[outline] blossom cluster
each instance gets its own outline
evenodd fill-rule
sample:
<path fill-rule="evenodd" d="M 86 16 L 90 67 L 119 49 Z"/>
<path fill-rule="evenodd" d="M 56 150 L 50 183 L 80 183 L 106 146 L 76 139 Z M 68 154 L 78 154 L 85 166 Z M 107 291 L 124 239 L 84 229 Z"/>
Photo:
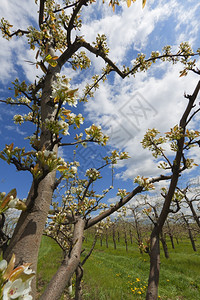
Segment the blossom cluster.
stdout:
<path fill-rule="evenodd" d="M 69 133 L 69 124 L 61 119 L 62 120 L 52 120 L 46 119 L 44 124 L 46 128 L 50 130 L 53 133 L 57 135 L 59 135 L 61 133 L 64 135 L 68 135 Z"/>
<path fill-rule="evenodd" d="M 154 185 L 150 182 L 149 178 L 146 178 L 142 176 L 142 177 L 138 175 L 134 180 L 134 183 L 138 183 L 140 187 L 141 185 L 146 191 L 155 189 Z"/>
<path fill-rule="evenodd" d="M 185 196 L 183 192 L 181 190 L 177 189 L 176 189 L 173 196 L 172 201 L 176 201 L 180 202 Z M 165 197 L 167 195 L 167 191 L 166 187 L 162 187 L 161 189 L 162 191 L 162 195 Z"/>
<path fill-rule="evenodd" d="M 144 149 L 147 148 L 151 150 L 152 151 L 152 155 L 156 158 L 162 154 L 164 150 L 160 145 L 166 142 L 166 138 L 161 136 L 157 137 L 160 132 L 156 129 L 155 128 L 151 129 L 148 129 L 141 143 Z"/>
<path fill-rule="evenodd" d="M 177 125 L 174 126 L 174 127 L 170 129 L 170 132 L 166 132 L 166 136 L 170 141 L 177 140 L 182 139 L 180 138 L 184 137 L 184 135 L 183 128 Z"/>
<path fill-rule="evenodd" d="M 9 263 L 9 265 L 6 260 L 2 260 L 0 263 L 0 298 L 4 300 L 16 299 L 21 300 L 31 300 L 32 298 L 33 297 L 29 294 L 31 291 L 31 282 L 35 274 L 30 268 L 30 264 L 26 263 L 15 268 L 14 267 L 16 259 L 14 254 L 13 254 Z"/>
<path fill-rule="evenodd" d="M 118 159 L 119 160 L 122 160 L 130 158 L 130 157 L 127 152 L 120 152 L 116 150 L 114 150 L 112 151 L 110 156 L 106 156 L 103 158 L 106 162 L 108 165 L 108 163 L 117 164 Z"/>
<path fill-rule="evenodd" d="M 29 105 L 31 103 L 31 99 L 30 101 L 26 96 L 22 96 L 19 98 L 17 98 L 17 102 L 20 104 L 21 102 L 21 104 L 25 104 Z M 11 104 L 16 103 L 16 100 L 11 98 L 12 97 L 8 97 L 6 100 L 7 105 L 8 104 Z"/>
<path fill-rule="evenodd" d="M 130 194 L 125 190 L 127 189 L 118 189 L 117 196 L 121 196 L 119 197 L 124 198 L 126 196 L 128 195 L 126 194 Z"/>
<path fill-rule="evenodd" d="M 40 162 L 40 166 L 44 168 L 48 166 L 49 171 L 51 171 L 58 168 L 62 166 L 66 167 L 66 164 L 63 158 L 59 157 L 57 159 L 57 155 L 54 151 L 50 151 L 45 149 L 44 150 L 36 152 L 35 157 L 36 155 L 36 159 Z"/>
<path fill-rule="evenodd" d="M 14 115 L 13 119 L 15 124 L 19 124 L 20 125 L 25 121 L 32 121 L 33 119 L 33 112 L 28 112 L 30 113 L 22 115 L 18 114 Z"/>
<path fill-rule="evenodd" d="M 101 175 L 99 171 L 94 168 L 91 168 L 86 170 L 86 174 L 85 175 L 94 181 L 97 179 L 101 178 Z"/>
<path fill-rule="evenodd" d="M 67 116 L 69 125 L 73 125 L 74 124 L 79 128 L 81 124 L 82 126 L 84 119 L 84 118 L 80 112 L 78 115 L 77 115 L 73 113 L 69 113 Z"/>
<path fill-rule="evenodd" d="M 16 197 L 17 195 L 16 189 L 12 189 L 8 194 L 4 193 L 5 192 L 0 193 L 0 213 L 4 212 L 8 209 L 10 208 L 14 208 L 20 210 L 25 211 L 27 207 L 26 206 L 25 202 L 21 200 Z"/>
<path fill-rule="evenodd" d="M 86 137 L 87 140 L 93 139 L 91 140 L 98 142 L 98 144 L 105 145 L 106 145 L 107 142 L 109 138 L 108 136 L 103 134 L 101 130 L 102 129 L 101 126 L 97 126 L 94 124 L 93 123 L 90 127 L 85 129 Z"/>
<path fill-rule="evenodd" d="M 56 75 L 56 79 L 53 81 L 52 86 L 52 99 L 53 97 L 55 104 L 56 102 L 60 102 L 63 104 L 67 104 L 70 106 L 75 106 L 75 108 L 77 104 L 77 100 L 75 96 L 77 91 L 77 89 L 73 90 L 70 90 L 70 85 L 69 81 L 71 81 L 63 75 L 62 75 L 58 73 Z"/>
<path fill-rule="evenodd" d="M 35 160 L 35 151 L 31 151 L 27 152 L 25 151 L 25 147 L 21 148 L 16 147 L 15 148 L 13 143 L 9 144 L 11 145 L 6 145 L 4 149 L 0 153 L 0 158 L 6 161 L 7 161 L 8 164 L 13 163 L 13 161 L 16 161 L 18 165 L 19 168 L 23 167 L 28 169 L 32 165 L 34 164 Z"/>

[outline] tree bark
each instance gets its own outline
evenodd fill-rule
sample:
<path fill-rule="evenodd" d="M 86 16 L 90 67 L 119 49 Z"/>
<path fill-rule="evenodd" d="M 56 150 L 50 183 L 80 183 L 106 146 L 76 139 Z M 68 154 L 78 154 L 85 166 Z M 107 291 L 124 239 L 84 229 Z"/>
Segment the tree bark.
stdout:
<path fill-rule="evenodd" d="M 156 227 L 155 227 L 152 232 L 151 237 L 151 241 L 150 264 L 150 269 L 148 287 L 146 296 L 146 300 L 157 300 L 158 296 L 159 275 L 160 269 L 160 248 L 159 237 L 159 233 Z"/>
<path fill-rule="evenodd" d="M 80 258 L 83 240 L 84 233 L 85 221 L 81 218 L 79 217 L 76 222 L 74 227 L 73 242 L 72 248 L 69 258 L 67 255 L 64 259 L 61 265 L 49 283 L 45 291 L 41 297 L 40 296 L 40 300 L 59 300 L 62 295 L 63 292 L 70 279 L 78 267 L 80 262 Z"/>
<path fill-rule="evenodd" d="M 167 258 L 169 258 L 169 254 L 167 245 L 166 240 L 163 234 L 163 232 L 161 232 L 160 237 L 161 242 L 163 247 L 164 255 L 165 253 L 165 258 L 169 259 Z"/>
<path fill-rule="evenodd" d="M 175 249 L 173 235 L 168 221 L 167 220 L 168 234 L 170 238 L 171 244 L 173 249 Z"/>
<path fill-rule="evenodd" d="M 56 174 L 56 171 L 48 172 L 48 169 L 43 177 L 37 180 L 33 179 L 32 185 L 30 189 L 26 203 L 27 207 L 26 211 L 21 213 L 20 217 L 8 247 L 4 254 L 4 258 L 8 261 L 13 252 L 16 256 L 16 263 L 28 262 L 32 264 L 32 269 L 37 272 L 37 262 L 39 249 L 43 231 L 46 221 L 53 194 Z M 41 119 L 42 123 L 47 119 L 53 120 L 57 110 L 50 104 L 51 98 L 51 86 L 54 79 L 55 81 L 55 73 L 57 73 L 61 70 L 58 68 L 52 68 L 50 67 L 45 79 L 44 87 L 42 92 L 41 109 Z M 43 125 L 41 130 L 40 149 L 44 147 L 48 150 L 53 150 L 57 155 L 57 146 L 52 147 L 52 133 Z M 36 291 L 35 281 L 32 282 L 33 299 Z"/>
<path fill-rule="evenodd" d="M 77 270 L 76 268 L 76 276 L 75 291 L 75 300 L 81 300 L 82 298 L 82 291 L 81 282 L 83 275 L 83 270 L 81 266 L 78 266 Z"/>
<path fill-rule="evenodd" d="M 113 225 L 113 230 L 112 234 L 113 240 L 114 248 L 116 251 L 116 244 L 115 231 L 115 225 Z"/>
<path fill-rule="evenodd" d="M 195 210 L 191 199 L 191 202 L 186 196 L 186 200 L 191 210 L 193 217 L 197 224 L 200 229 L 200 219 Z"/>
<path fill-rule="evenodd" d="M 106 248 L 108 248 L 108 232 L 106 228 L 105 241 L 106 239 Z"/>
<path fill-rule="evenodd" d="M 182 216 L 187 228 L 190 241 L 191 241 L 192 247 L 195 252 L 197 251 L 196 248 L 195 241 L 193 237 L 192 231 L 190 227 L 189 223 L 185 216 L 182 214 Z"/>

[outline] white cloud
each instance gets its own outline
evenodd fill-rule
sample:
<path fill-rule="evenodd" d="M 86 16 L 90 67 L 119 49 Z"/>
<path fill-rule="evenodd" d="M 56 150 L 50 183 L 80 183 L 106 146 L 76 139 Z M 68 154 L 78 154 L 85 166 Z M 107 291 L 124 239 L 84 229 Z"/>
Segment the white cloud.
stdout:
<path fill-rule="evenodd" d="M 182 4 L 177 7 L 177 24 L 175 28 L 176 32 L 179 32 L 179 37 L 177 41 L 177 43 L 181 43 L 183 41 L 189 41 L 192 45 L 196 41 L 199 34 L 199 24 L 197 16 L 199 14 L 200 10 L 200 3 L 196 1 L 191 1 L 191 5 L 188 9 L 188 0 L 187 2 Z"/>
<path fill-rule="evenodd" d="M 91 14 L 91 11 L 85 11 L 87 16 L 87 23 L 83 25 L 81 32 L 86 40 L 91 43 L 95 41 L 97 33 L 104 34 L 107 36 L 110 49 L 109 57 L 119 66 L 126 57 L 128 50 L 132 50 L 143 51 L 144 47 L 148 44 L 148 38 L 158 24 L 158 22 L 161 22 L 170 17 L 176 4 L 177 3 L 172 0 L 166 4 L 160 3 L 152 11 L 148 6 L 143 10 L 142 10 L 140 1 L 135 2 L 128 10 L 125 2 L 119 15 L 116 13 L 111 13 L 109 9 L 105 10 L 105 5 L 100 8 L 104 10 L 103 18 L 99 19 L 94 19 L 94 15 Z M 97 60 L 94 57 L 92 60 L 97 70 L 104 65 L 101 59 Z"/>
<path fill-rule="evenodd" d="M 192 94 L 198 79 L 195 74 L 189 74 L 186 78 L 179 77 L 180 66 L 176 65 L 174 66 L 168 65 L 164 76 L 160 79 L 144 74 L 138 80 L 136 75 L 134 86 L 132 83 L 133 79 L 122 81 L 118 80 L 118 87 L 116 92 L 107 84 L 99 89 L 95 97 L 95 101 L 91 101 L 85 106 L 91 119 L 101 124 L 106 130 L 108 127 L 108 133 L 111 138 L 111 145 L 118 148 L 125 148 L 129 153 L 131 157 L 126 164 L 127 170 L 123 173 L 122 178 L 133 178 L 138 175 L 153 176 L 160 174 L 161 170 L 156 168 L 157 162 L 153 160 L 150 152 L 142 147 L 141 143 L 143 136 L 148 128 L 157 128 L 163 134 L 168 131 L 172 127 L 178 123 L 185 109 L 188 100 L 184 98 L 184 91 L 188 94 Z M 192 156 L 198 156 L 198 151 L 194 148 Z M 167 147 L 167 153 L 169 156 L 170 152 Z"/>
<path fill-rule="evenodd" d="M 23 136 L 27 134 L 26 132 L 21 130 L 19 127 L 12 125 L 5 125 L 5 129 L 10 130 L 8 131 L 12 131 L 13 134 L 16 133 Z"/>
<path fill-rule="evenodd" d="M 17 77 L 17 71 L 15 63 L 19 65 L 22 60 L 26 59 L 26 52 L 28 48 L 26 42 L 26 38 L 22 37 L 21 38 L 13 37 L 9 42 L 1 37 L 0 62 L 0 77 L 2 82 L 4 83 L 15 76 Z M 37 7 L 34 1 L 30 0 L 24 1 L 17 1 L 13 0 L 9 1 L 3 0 L 0 3 L 1 18 L 2 17 L 9 21 L 9 23 L 13 25 L 13 30 L 21 29 L 26 30 L 32 23 L 36 21 L 37 17 Z M 26 70 L 26 65 L 24 61 L 21 64 Z M 28 73 L 25 72 L 26 76 Z"/>

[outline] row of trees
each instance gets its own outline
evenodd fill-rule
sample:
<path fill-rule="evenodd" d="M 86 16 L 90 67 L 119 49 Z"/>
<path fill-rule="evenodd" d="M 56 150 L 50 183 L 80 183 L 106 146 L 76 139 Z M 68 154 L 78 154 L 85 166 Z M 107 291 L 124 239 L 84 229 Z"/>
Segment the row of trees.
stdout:
<path fill-rule="evenodd" d="M 180 194 L 177 184 L 182 172 L 193 166 L 193 160 L 186 155 L 187 150 L 194 146 L 199 144 L 199 131 L 187 129 L 188 125 L 195 117 L 200 109 L 195 109 L 195 103 L 200 87 L 199 81 L 192 95 L 184 95 L 188 102 L 179 123 L 172 128 L 163 137 L 155 127 L 147 131 L 142 142 L 144 148 L 150 149 L 154 158 L 162 157 L 164 161 L 158 166 L 163 170 L 163 174 L 154 178 L 147 178 L 138 175 L 134 180 L 135 184 L 132 191 L 119 190 L 117 194 L 119 201 L 109 207 L 104 200 L 112 187 L 106 186 L 100 195 L 95 192 L 95 185 L 100 179 L 102 170 L 129 157 L 127 153 L 114 150 L 104 158 L 101 166 L 97 168 L 92 168 L 85 171 L 85 177 L 79 176 L 79 161 L 65 161 L 57 155 L 59 147 L 68 147 L 70 153 L 70 147 L 77 146 L 82 147 L 91 142 L 105 147 L 109 136 L 103 134 L 100 126 L 94 124 L 78 133 L 74 132 L 74 142 L 71 137 L 74 129 L 81 129 L 84 119 L 81 113 L 75 114 L 73 108 L 78 106 L 80 102 L 88 101 L 93 92 L 98 86 L 110 73 L 115 72 L 122 78 L 133 75 L 141 71 L 147 71 L 156 60 L 169 61 L 173 63 L 180 61 L 183 65 L 182 76 L 190 71 L 200 74 L 195 58 L 199 56 L 199 49 L 195 53 L 187 43 L 181 43 L 177 52 L 172 54 L 170 46 L 163 47 L 162 54 L 155 50 L 147 60 L 144 54 L 139 54 L 132 66 L 125 67 L 121 70 L 109 57 L 109 49 L 107 45 L 105 35 L 97 34 L 96 41 L 92 44 L 88 43 L 78 32 L 82 25 L 82 18 L 83 8 L 94 4 L 92 0 L 65 1 L 63 6 L 52 0 L 36 0 L 39 18 L 37 26 L 11 31 L 12 25 L 2 17 L 1 24 L 2 35 L 7 39 L 25 37 L 31 50 L 37 49 L 34 65 L 43 71 L 43 75 L 32 83 L 21 82 L 17 79 L 13 82 L 14 96 L 0 101 L 8 105 L 23 107 L 27 109 L 27 114 L 16 114 L 13 121 L 17 124 L 28 122 L 32 123 L 33 133 L 29 138 L 28 150 L 9 144 L 1 151 L 0 157 L 8 163 L 14 165 L 18 171 L 28 171 L 32 176 L 32 185 L 26 201 L 23 205 L 16 198 L 16 190 L 12 190 L 7 196 L 2 195 L 1 214 L 3 221 L 5 207 L 15 207 L 23 210 L 10 240 L 6 240 L 2 230 L 1 237 L 2 249 L 5 260 L 9 260 L 14 252 L 17 260 L 15 264 L 31 263 L 33 270 L 37 273 L 37 265 L 38 253 L 42 235 L 46 224 L 46 233 L 56 238 L 65 252 L 65 257 L 40 299 L 44 300 L 59 299 L 74 273 L 77 275 L 77 282 L 80 282 L 82 262 L 80 258 L 85 230 L 99 223 L 120 209 L 139 193 L 155 189 L 154 183 L 169 181 L 168 187 L 162 191 L 162 200 L 160 210 L 153 224 L 150 240 L 150 270 L 146 300 L 157 300 L 158 292 L 160 257 L 160 245 L 159 241 L 164 225 L 171 210 L 176 196 Z M 60 73 L 68 62 L 74 71 L 79 68 L 83 71 L 92 65 L 84 50 L 93 55 L 101 57 L 106 64 L 101 75 L 92 75 L 93 81 L 86 86 L 81 97 L 76 88 L 70 87 L 69 79 Z M 52 206 L 52 197 L 62 181 L 63 188 L 62 201 Z M 36 298 L 36 287 L 33 279 L 32 284 L 32 298 Z M 170 147 L 171 155 L 167 156 L 164 147 L 167 143 Z M 8 290 L 3 289 L 2 294 L 14 293 L 13 287 Z M 111 0 L 109 4 L 114 8 L 118 1 Z M 76 299 L 80 299 L 80 294 L 77 287 Z M 132 1 L 126 1 L 129 7 Z M 3 228 L 4 220 L 0 226 Z M 71 136 L 67 136 L 70 130 Z"/>
<path fill-rule="evenodd" d="M 98 230 L 94 228 L 88 232 L 89 236 L 95 236 L 95 232 L 98 233 L 100 245 L 105 244 L 108 249 L 109 245 L 111 243 L 113 248 L 117 249 L 117 243 L 124 243 L 124 244 L 128 252 L 128 245 L 136 244 L 140 253 L 150 253 L 149 243 L 150 241 L 150 234 L 160 212 L 161 205 L 161 201 L 157 199 L 149 199 L 145 196 L 142 203 L 141 198 L 137 205 L 129 207 L 124 216 L 125 217 L 119 216 L 113 221 L 109 218 L 102 223 L 98 224 Z M 160 239 L 164 252 L 166 258 L 169 258 L 169 254 L 166 239 L 170 241 L 171 247 L 175 249 L 175 240 L 178 244 L 179 239 L 185 238 L 189 238 L 192 247 L 194 251 L 197 251 L 196 242 L 196 237 L 198 236 L 200 228 L 196 220 L 200 218 L 199 212 L 195 208 L 195 218 L 193 215 L 192 211 L 188 210 L 188 207 L 185 207 L 186 202 L 184 198 L 178 202 L 179 210 L 175 213 L 170 212 L 160 235 Z M 196 193 L 191 197 L 190 202 L 198 201 L 199 192 Z M 127 215 L 130 210 L 132 212 Z"/>

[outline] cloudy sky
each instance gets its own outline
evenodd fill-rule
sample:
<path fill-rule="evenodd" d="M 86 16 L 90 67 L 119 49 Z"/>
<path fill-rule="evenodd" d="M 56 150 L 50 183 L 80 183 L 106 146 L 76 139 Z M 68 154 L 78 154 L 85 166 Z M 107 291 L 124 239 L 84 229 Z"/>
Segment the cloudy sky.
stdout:
<path fill-rule="evenodd" d="M 80 108 L 81 112 L 88 118 L 88 124 L 96 123 L 101 125 L 110 136 L 109 147 L 127 150 L 131 157 L 122 168 L 116 170 L 115 187 L 133 189 L 133 178 L 138 175 L 152 177 L 160 174 L 161 170 L 157 168 L 157 162 L 152 159 L 151 153 L 143 149 L 140 142 L 147 129 L 156 127 L 162 134 L 178 123 L 188 101 L 184 97 L 184 93 L 191 95 L 199 79 L 193 72 L 186 77 L 178 77 L 181 69 L 181 64 L 173 65 L 169 63 L 157 62 L 147 73 L 139 73 L 134 77 L 122 79 L 116 74 L 111 76 L 97 91 L 94 98 L 89 101 L 85 106 Z M 84 8 L 83 15 L 83 24 L 80 35 L 84 35 L 85 40 L 92 43 L 98 33 L 106 33 L 108 45 L 110 49 L 109 56 L 122 70 L 123 65 L 131 67 L 138 53 L 143 52 L 148 57 L 153 50 L 161 51 L 165 45 L 171 45 L 174 52 L 176 53 L 179 43 L 188 41 L 195 51 L 200 45 L 199 19 L 200 11 L 200 4 L 198 0 L 175 0 L 163 1 L 147 0 L 146 7 L 142 9 L 142 0 L 138 0 L 128 9 L 125 2 L 113 13 L 112 8 L 105 4 L 103 5 L 101 0 L 97 0 L 96 3 Z M 12 94 L 8 89 L 11 81 L 18 77 L 22 80 L 34 81 L 36 75 L 40 75 L 39 71 L 25 61 L 28 60 L 33 61 L 33 52 L 28 49 L 24 39 L 13 39 L 9 42 L 1 38 L 0 57 L 0 85 L 1 99 L 5 99 Z M 4 16 L 16 28 L 26 29 L 28 25 L 34 25 L 37 20 L 37 7 L 34 0 L 16 1 L 1 0 L 0 5 L 1 17 Z M 15 145 L 25 144 L 24 137 L 31 135 L 30 127 L 15 126 L 11 120 L 16 111 L 14 107 L 7 107 L 0 104 L 0 133 L 1 137 L 0 142 L 2 148 L 13 141 Z M 0 190 L 8 192 L 11 188 L 16 187 L 20 197 L 26 197 L 31 181 L 31 175 L 18 172 L 12 167 L 1 161 Z M 104 63 L 101 58 L 88 54 L 92 62 L 92 69 L 83 73 L 71 71 L 66 65 L 63 72 L 72 79 L 71 83 L 81 90 L 95 73 L 100 74 Z M 99 163 L 101 157 L 106 155 L 106 150 L 91 146 L 86 149 L 77 150 L 77 159 L 81 160 L 83 169 L 89 166 L 94 167 L 94 162 Z M 198 175 L 199 167 L 186 172 L 180 185 L 184 186 L 186 181 Z M 107 188 L 111 183 L 110 170 L 106 170 L 106 184 L 102 181 L 100 186 Z M 194 148 L 191 153 L 196 163 L 200 163 L 199 148 Z M 200 118 L 196 117 L 191 125 L 194 129 L 199 130 Z M 62 156 L 66 157 L 65 149 L 61 149 Z M 200 95 L 196 102 L 199 106 Z"/>

